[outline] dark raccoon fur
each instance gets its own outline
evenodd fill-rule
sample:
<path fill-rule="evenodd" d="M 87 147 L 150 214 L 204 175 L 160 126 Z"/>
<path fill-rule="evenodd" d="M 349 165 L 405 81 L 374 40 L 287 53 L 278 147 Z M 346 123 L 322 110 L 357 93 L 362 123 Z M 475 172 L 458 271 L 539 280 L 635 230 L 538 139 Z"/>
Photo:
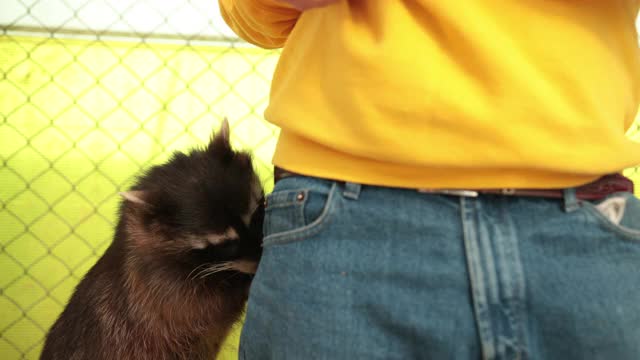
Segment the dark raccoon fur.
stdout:
<path fill-rule="evenodd" d="M 205 149 L 194 150 L 188 153 L 177 153 L 165 164 L 154 167 L 144 174 L 130 190 L 121 194 L 124 198 L 113 242 L 103 255 L 78 285 L 67 306 L 48 333 L 41 360 L 102 359 L 213 359 L 232 326 L 242 315 L 251 279 L 261 254 L 263 208 L 262 204 L 263 192 L 248 153 L 233 151 L 230 145 L 227 120 Z"/>

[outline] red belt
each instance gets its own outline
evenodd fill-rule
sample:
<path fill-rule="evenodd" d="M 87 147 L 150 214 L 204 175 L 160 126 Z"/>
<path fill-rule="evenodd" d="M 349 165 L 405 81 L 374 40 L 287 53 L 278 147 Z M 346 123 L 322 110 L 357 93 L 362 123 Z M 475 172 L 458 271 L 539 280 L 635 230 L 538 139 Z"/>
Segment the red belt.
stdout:
<path fill-rule="evenodd" d="M 630 179 L 620 174 L 610 174 L 602 177 L 590 183 L 576 187 L 576 197 L 581 200 L 596 200 L 604 198 L 612 193 L 621 192 L 634 192 L 634 184 Z M 474 197 L 480 194 L 494 194 L 510 196 L 536 197 L 553 198 L 563 198 L 564 194 L 564 189 L 474 189 L 470 190 L 464 189 L 416 189 L 420 192 L 426 193 L 443 194 Z M 274 168 L 274 183 L 284 178 L 294 176 L 305 176 L 300 174 L 277 167 Z"/>

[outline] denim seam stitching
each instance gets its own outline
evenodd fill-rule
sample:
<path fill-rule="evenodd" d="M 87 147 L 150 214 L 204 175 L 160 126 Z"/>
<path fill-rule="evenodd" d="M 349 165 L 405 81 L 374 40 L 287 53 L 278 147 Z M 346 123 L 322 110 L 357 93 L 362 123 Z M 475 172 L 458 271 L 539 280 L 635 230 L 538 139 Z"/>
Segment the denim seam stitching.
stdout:
<path fill-rule="evenodd" d="M 460 205 L 463 235 L 463 239 L 466 256 L 471 291 L 477 329 L 483 355 L 483 358 L 493 358 L 498 353 L 494 343 L 494 331 L 491 323 L 487 295 L 484 287 L 483 270 L 479 263 L 481 254 L 477 242 L 478 238 L 476 226 L 476 221 L 472 219 L 468 219 L 468 216 L 473 216 L 476 211 L 471 211 L 467 208 L 468 204 L 465 198 L 460 198 L 461 204 Z"/>
<path fill-rule="evenodd" d="M 526 281 L 524 276 L 519 246 L 519 238 L 517 235 L 516 228 L 511 217 L 507 214 L 503 213 L 505 226 L 505 239 L 511 239 L 507 246 L 500 246 L 502 261 L 503 265 L 506 260 L 509 264 L 503 268 L 509 268 L 509 271 L 505 271 L 504 276 L 510 277 L 505 286 L 512 296 L 504 309 L 511 327 L 512 334 L 511 345 L 516 353 L 515 358 L 519 360 L 527 357 L 525 323 L 526 313 L 524 309 L 524 305 L 526 293 Z"/>
<path fill-rule="evenodd" d="M 334 207 L 333 200 L 336 189 L 336 183 L 334 183 L 329 192 L 326 205 L 319 217 L 309 224 L 299 228 L 274 234 L 264 237 L 263 242 L 263 247 L 268 246 L 288 243 L 297 241 L 303 238 L 317 234 L 328 224 L 329 214 Z"/>

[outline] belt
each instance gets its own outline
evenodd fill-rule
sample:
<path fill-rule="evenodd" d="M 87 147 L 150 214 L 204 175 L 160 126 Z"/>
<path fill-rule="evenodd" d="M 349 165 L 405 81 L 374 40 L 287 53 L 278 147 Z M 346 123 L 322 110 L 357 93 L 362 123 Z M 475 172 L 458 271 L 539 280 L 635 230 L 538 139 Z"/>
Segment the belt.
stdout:
<path fill-rule="evenodd" d="M 417 188 L 416 190 L 421 193 L 440 194 L 472 197 L 476 197 L 482 194 L 531 197 L 558 198 L 563 198 L 564 194 L 564 189 L 515 189 L 511 188 L 495 189 L 439 189 Z M 628 178 L 620 174 L 608 174 L 590 183 L 576 187 L 576 197 L 581 200 L 596 200 L 604 198 L 612 193 L 621 192 L 634 192 L 634 183 Z M 274 167 L 274 183 L 284 178 L 295 176 L 307 176 L 277 167 Z M 338 180 L 330 179 L 326 179 L 331 181 L 344 182 Z"/>

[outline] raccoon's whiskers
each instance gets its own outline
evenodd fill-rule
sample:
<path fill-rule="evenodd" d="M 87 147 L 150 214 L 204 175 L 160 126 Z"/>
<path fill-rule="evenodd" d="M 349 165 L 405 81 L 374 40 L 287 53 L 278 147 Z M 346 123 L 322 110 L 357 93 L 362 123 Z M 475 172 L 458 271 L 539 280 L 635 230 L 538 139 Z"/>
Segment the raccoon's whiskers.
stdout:
<path fill-rule="evenodd" d="M 195 275 L 201 279 L 220 272 L 228 270 L 232 270 L 232 263 L 230 262 L 225 262 L 223 263 L 215 264 L 208 267 L 202 270 Z"/>
<path fill-rule="evenodd" d="M 209 263 L 204 263 L 194 268 L 187 276 L 187 280 L 193 280 L 197 277 L 197 273 L 196 275 L 192 277 L 191 275 L 195 272 L 210 265 Z"/>

